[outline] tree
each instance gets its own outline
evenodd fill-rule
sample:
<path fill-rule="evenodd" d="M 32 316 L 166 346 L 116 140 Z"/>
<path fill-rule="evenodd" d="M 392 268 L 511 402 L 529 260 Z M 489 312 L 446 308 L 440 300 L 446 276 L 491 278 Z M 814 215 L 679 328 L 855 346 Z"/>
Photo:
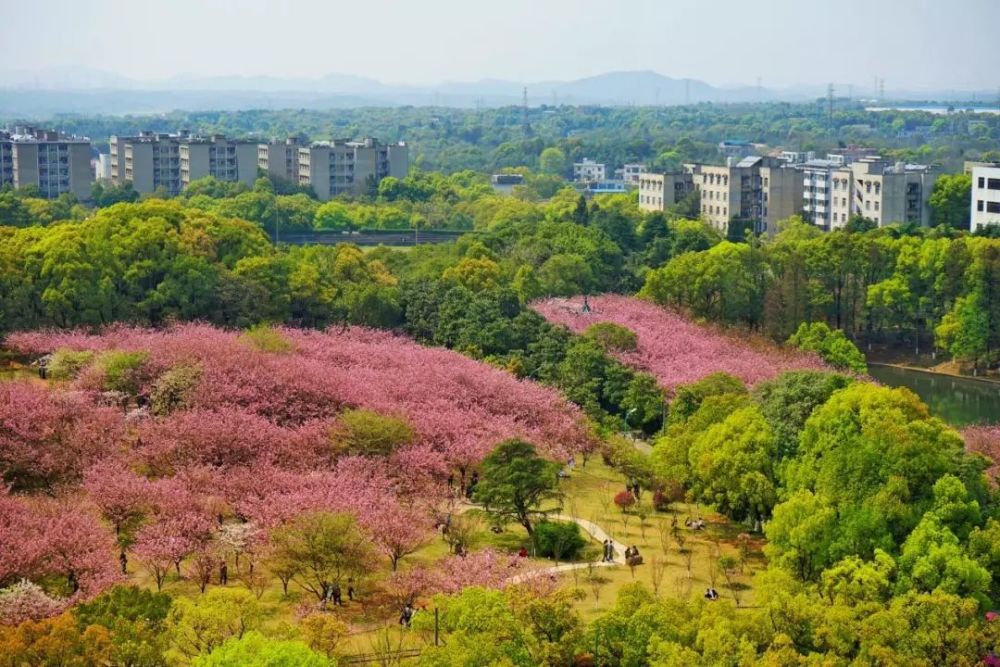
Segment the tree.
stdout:
<path fill-rule="evenodd" d="M 560 149 L 556 147 L 547 147 L 541 153 L 539 159 L 539 167 L 542 173 L 561 176 L 565 176 L 568 166 L 568 162 L 565 153 Z"/>
<path fill-rule="evenodd" d="M 208 654 L 231 638 L 239 639 L 260 625 L 262 618 L 262 612 L 256 597 L 247 591 L 233 588 L 215 588 L 196 598 L 181 597 L 175 600 L 166 620 L 166 632 L 170 647 L 169 653 L 183 660 L 190 660 L 201 654 Z"/>
<path fill-rule="evenodd" d="M 332 586 L 344 584 L 348 577 L 359 576 L 366 571 L 373 556 L 368 537 L 359 529 L 353 515 L 316 512 L 303 515 L 274 531 L 271 537 L 272 560 L 282 566 L 286 564 L 295 571 L 294 580 L 304 589 L 312 593 L 321 601 L 326 598 Z"/>
<path fill-rule="evenodd" d="M 559 466 L 538 457 L 534 446 L 522 440 L 510 439 L 501 443 L 483 460 L 481 478 L 475 490 L 474 501 L 483 504 L 487 512 L 499 521 L 515 520 L 526 529 L 530 536 L 533 532 L 533 516 L 546 513 L 542 504 L 559 497 L 557 490 L 557 474 Z"/>
<path fill-rule="evenodd" d="M 863 353 L 848 339 L 841 330 L 831 330 L 825 322 L 813 322 L 811 323 L 802 323 L 797 330 L 788 340 L 789 344 L 804 350 L 815 352 L 825 361 L 838 369 L 862 374 L 867 372 L 867 364 Z"/>
<path fill-rule="evenodd" d="M 961 230 L 969 230 L 969 218 L 972 178 L 970 174 L 944 174 L 937 179 L 928 200 L 928 205 L 930 209 L 932 225 L 944 225 L 952 229 Z"/>
<path fill-rule="evenodd" d="M 346 410 L 340 414 L 329 433 L 334 455 L 386 456 L 400 448 L 411 443 L 414 439 L 414 432 L 407 420 L 399 416 L 383 415 L 373 411 L 361 408 L 361 409 Z"/>
<path fill-rule="evenodd" d="M 239 637 L 234 637 L 215 647 L 208 653 L 197 656 L 191 662 L 191 667 L 331 667 L 334 663 L 326 656 L 313 650 L 302 641 L 269 639 L 257 631 L 250 631 Z"/>

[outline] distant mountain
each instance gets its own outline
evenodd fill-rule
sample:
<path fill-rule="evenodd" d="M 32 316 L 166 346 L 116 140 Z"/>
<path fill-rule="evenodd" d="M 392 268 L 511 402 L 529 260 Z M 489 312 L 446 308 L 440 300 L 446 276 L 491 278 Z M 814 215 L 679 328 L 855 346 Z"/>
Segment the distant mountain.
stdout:
<path fill-rule="evenodd" d="M 183 74 L 160 80 L 139 81 L 100 70 L 81 67 L 63 67 L 27 71 L 0 71 L 0 115 L 7 117 L 37 117 L 62 113 L 155 113 L 176 110 L 228 110 L 252 108 L 340 108 L 354 106 L 432 105 L 458 107 L 518 105 L 527 86 L 529 104 L 666 105 L 707 102 L 806 101 L 826 96 L 826 85 L 801 85 L 780 89 L 768 89 L 749 86 L 714 86 L 700 80 L 669 77 L 653 71 L 617 71 L 570 81 L 521 82 L 492 79 L 424 85 L 389 84 L 356 75 L 333 73 L 317 78 L 291 78 L 264 76 L 200 76 Z M 889 99 L 945 100 L 950 99 L 990 99 L 990 93 L 951 93 L 887 91 Z M 845 96 L 850 88 L 845 84 L 836 84 L 836 95 Z M 854 88 L 854 97 L 864 97 L 867 91 L 861 85 Z"/>

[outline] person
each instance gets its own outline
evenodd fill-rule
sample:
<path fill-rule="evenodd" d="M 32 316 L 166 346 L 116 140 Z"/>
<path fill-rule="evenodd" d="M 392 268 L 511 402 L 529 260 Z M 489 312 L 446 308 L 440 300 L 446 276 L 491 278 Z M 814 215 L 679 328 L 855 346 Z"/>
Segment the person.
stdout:
<path fill-rule="evenodd" d="M 624 556 L 627 563 L 631 558 L 632 554 L 632 548 L 627 546 L 624 552 Z"/>
<path fill-rule="evenodd" d="M 127 563 L 128 559 L 126 554 L 123 549 L 120 554 L 119 559 L 121 567 L 121 571 L 123 575 L 127 573 Z"/>
<path fill-rule="evenodd" d="M 527 547 L 522 546 L 518 552 L 518 557 L 521 558 L 527 558 L 529 554 L 527 549 L 525 548 Z"/>
<path fill-rule="evenodd" d="M 347 591 L 349 602 L 354 600 L 355 591 L 352 578 L 349 578 L 348 581 Z"/>
<path fill-rule="evenodd" d="M 408 601 L 404 606 L 400 618 L 400 624 L 405 628 L 409 628 L 414 612 L 414 610 Z"/>
<path fill-rule="evenodd" d="M 626 559 L 626 563 L 630 566 L 634 566 L 641 565 L 643 562 L 642 556 L 639 553 L 637 546 L 633 545 L 630 551 L 630 555 Z"/>
<path fill-rule="evenodd" d="M 333 604 L 339 606 L 343 606 L 342 595 L 341 589 L 338 583 L 334 583 L 330 590 Z"/>
<path fill-rule="evenodd" d="M 220 585 L 227 586 L 228 578 L 228 570 L 227 565 L 225 560 L 221 560 L 219 568 L 219 577 Z"/>
<path fill-rule="evenodd" d="M 709 600 L 717 600 L 719 596 L 715 588 L 710 586 L 706 591 L 706 592 L 704 597 Z"/>
<path fill-rule="evenodd" d="M 479 480 L 478 476 L 478 472 L 473 472 L 472 476 L 466 489 L 466 497 L 471 500 L 472 499 L 477 485 Z"/>

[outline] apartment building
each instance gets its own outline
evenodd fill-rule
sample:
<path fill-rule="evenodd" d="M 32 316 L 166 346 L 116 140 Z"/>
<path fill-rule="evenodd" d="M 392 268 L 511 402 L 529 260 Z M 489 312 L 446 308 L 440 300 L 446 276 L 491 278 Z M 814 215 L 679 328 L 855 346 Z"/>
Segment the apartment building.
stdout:
<path fill-rule="evenodd" d="M 938 175 L 936 171 L 925 165 L 897 163 L 890 163 L 877 157 L 866 157 L 850 164 L 852 179 L 852 212 L 874 221 L 881 227 L 895 223 L 916 223 L 923 226 L 930 226 L 930 212 L 928 201 Z"/>
<path fill-rule="evenodd" d="M 174 196 L 180 193 L 182 186 L 180 175 L 180 144 L 188 138 L 187 133 L 175 134 L 143 132 L 135 136 L 111 136 L 110 143 L 111 179 L 115 185 L 122 185 L 126 182 L 131 182 L 134 189 L 140 193 L 151 193 L 158 190 L 164 191 L 169 195 Z"/>
<path fill-rule="evenodd" d="M 361 194 L 387 176 L 402 178 L 406 176 L 409 166 L 407 145 L 402 142 L 394 144 L 382 144 L 372 137 L 357 141 L 338 139 L 327 142 L 316 142 L 307 147 L 300 147 L 298 153 L 298 181 L 300 185 L 311 187 L 318 198 L 323 201 L 342 194 Z"/>
<path fill-rule="evenodd" d="M 658 174 L 654 173 L 644 173 L 639 177 L 638 186 L 639 205 L 641 210 L 650 212 L 665 211 L 670 207 L 677 204 L 686 196 L 695 190 L 694 178 L 691 170 Z"/>
<path fill-rule="evenodd" d="M 110 181 L 112 177 L 111 158 L 110 154 L 106 153 L 100 153 L 94 164 L 95 179 L 101 181 Z"/>
<path fill-rule="evenodd" d="M 1000 163 L 989 166 L 976 166 L 972 168 L 971 215 L 970 222 L 972 232 L 978 231 L 989 225 L 1000 225 Z"/>
<path fill-rule="evenodd" d="M 44 130 L 32 127 L 16 127 L 11 131 L 0 132 L 0 185 L 9 184 L 16 188 L 35 186 L 42 197 L 53 198 L 65 193 L 73 194 L 80 200 L 88 200 L 91 196 L 93 173 L 91 166 L 91 148 L 89 140 L 50 130 Z"/>
<path fill-rule="evenodd" d="M 803 199 L 802 212 L 804 217 L 823 229 L 829 231 L 843 227 L 850 218 L 853 199 L 852 188 L 853 178 L 851 170 L 839 159 L 812 159 L 800 165 L 803 175 Z"/>
<path fill-rule="evenodd" d="M 645 164 L 635 163 L 625 163 L 622 168 L 615 170 L 615 179 L 623 181 L 626 186 L 633 187 L 637 187 L 642 176 L 650 171 Z"/>
<path fill-rule="evenodd" d="M 241 182 L 251 187 L 257 178 L 258 142 L 254 140 L 233 140 L 220 135 L 202 137 L 183 132 L 175 134 L 144 132 L 132 137 L 111 136 L 110 146 L 111 179 L 116 185 L 130 182 L 138 193 L 151 193 L 159 189 L 174 197 L 193 181 L 208 176 L 230 182 Z"/>
<path fill-rule="evenodd" d="M 728 233 L 730 221 L 739 220 L 752 223 L 755 233 L 773 233 L 779 220 L 795 215 L 801 211 L 803 179 L 801 171 L 789 167 L 781 160 L 772 157 L 750 156 L 737 162 L 731 157 L 726 166 L 699 165 L 692 167 L 694 183 L 700 192 L 702 218 L 721 232 Z"/>
<path fill-rule="evenodd" d="M 294 183 L 298 183 L 299 165 L 299 150 L 303 145 L 299 138 L 291 137 L 284 140 L 273 140 L 267 143 L 258 144 L 258 168 L 272 177 L 289 181 Z"/>
<path fill-rule="evenodd" d="M 210 137 L 190 137 L 179 144 L 180 176 L 181 186 L 186 188 L 193 181 L 210 176 L 222 181 L 240 182 L 252 188 L 257 176 L 258 154 L 258 141 L 234 140 L 221 135 L 214 135 Z"/>
<path fill-rule="evenodd" d="M 595 161 L 588 158 L 584 158 L 583 162 L 573 163 L 573 179 L 577 182 L 597 182 L 606 180 L 606 165 Z"/>

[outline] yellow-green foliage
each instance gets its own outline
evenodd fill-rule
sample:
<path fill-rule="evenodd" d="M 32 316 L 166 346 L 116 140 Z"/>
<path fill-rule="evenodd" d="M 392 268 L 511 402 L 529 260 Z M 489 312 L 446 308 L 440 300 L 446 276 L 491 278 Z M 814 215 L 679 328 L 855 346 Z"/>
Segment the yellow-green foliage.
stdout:
<path fill-rule="evenodd" d="M 202 368 L 196 364 L 181 364 L 166 371 L 155 382 L 150 395 L 152 411 L 158 415 L 165 415 L 177 409 L 186 407 L 191 390 L 196 386 L 202 375 Z"/>
<path fill-rule="evenodd" d="M 74 379 L 94 358 L 94 353 L 90 351 L 77 351 L 65 349 L 60 349 L 53 354 L 47 366 L 48 377 L 53 379 L 66 380 Z"/>
<path fill-rule="evenodd" d="M 143 384 L 145 365 L 149 355 L 143 351 L 128 352 L 124 351 L 109 351 L 101 354 L 97 359 L 97 363 L 102 370 L 104 375 L 103 385 L 106 390 L 117 391 L 132 395 L 138 394 L 139 390 Z"/>
<path fill-rule="evenodd" d="M 387 455 L 401 447 L 412 442 L 414 435 L 413 429 L 406 420 L 396 416 L 384 415 L 365 409 L 346 410 L 338 416 L 337 422 L 331 430 L 331 441 L 335 454 L 378 456 Z"/>
<path fill-rule="evenodd" d="M 271 325 L 265 324 L 260 324 L 249 329 L 241 336 L 241 340 L 246 344 L 261 351 L 278 354 L 288 353 L 294 351 L 294 344 L 282 335 L 276 328 Z"/>

